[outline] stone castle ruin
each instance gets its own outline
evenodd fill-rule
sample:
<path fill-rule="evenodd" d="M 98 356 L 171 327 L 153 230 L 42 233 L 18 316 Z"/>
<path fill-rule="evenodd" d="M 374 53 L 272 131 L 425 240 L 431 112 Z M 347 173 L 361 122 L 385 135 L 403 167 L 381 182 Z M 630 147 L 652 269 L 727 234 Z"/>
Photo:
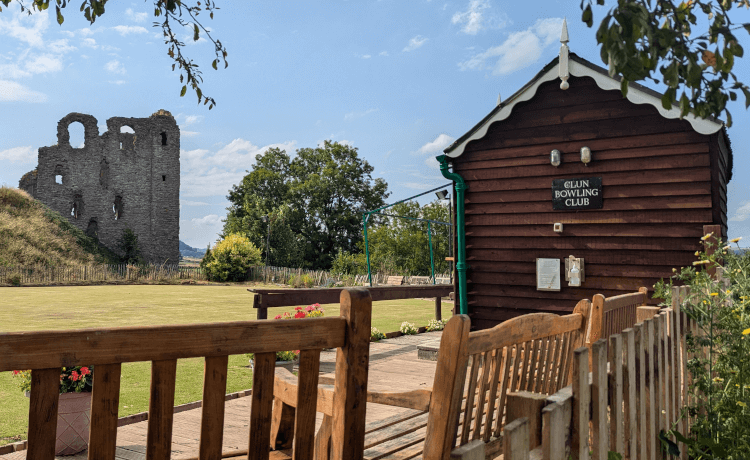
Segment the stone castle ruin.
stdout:
<path fill-rule="evenodd" d="M 107 131 L 99 136 L 97 120 L 93 116 L 79 113 L 70 113 L 57 124 L 57 145 L 39 148 L 37 169 L 23 176 L 18 186 L 38 200 L 61 214 L 88 235 L 99 239 L 100 243 L 121 255 L 123 231 L 128 227 L 137 235 L 141 254 L 147 262 L 158 264 L 177 264 L 179 260 L 180 131 L 172 115 L 168 111 L 161 110 L 146 118 L 113 117 L 107 120 Z M 84 144 L 80 149 L 70 145 L 69 124 L 80 122 L 84 128 Z"/>

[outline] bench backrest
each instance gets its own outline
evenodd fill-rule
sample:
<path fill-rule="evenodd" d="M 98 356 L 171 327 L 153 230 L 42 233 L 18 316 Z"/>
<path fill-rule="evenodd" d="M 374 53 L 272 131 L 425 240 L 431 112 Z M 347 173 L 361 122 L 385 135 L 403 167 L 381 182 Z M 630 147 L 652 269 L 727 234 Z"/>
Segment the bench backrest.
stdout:
<path fill-rule="evenodd" d="M 27 458 L 50 460 L 54 458 L 60 376 L 60 367 L 94 366 L 94 374 L 88 459 L 114 460 L 119 400 L 121 363 L 151 360 L 152 367 L 147 440 L 147 459 L 170 459 L 171 448 L 176 365 L 179 358 L 205 357 L 205 365 L 200 443 L 199 448 L 200 458 L 221 458 L 228 355 L 255 352 L 252 400 L 249 429 L 249 458 L 268 459 L 274 383 L 275 351 L 301 350 L 298 394 L 300 403 L 296 412 L 294 458 L 313 459 L 315 419 L 320 351 L 326 348 L 338 348 L 333 406 L 332 459 L 361 459 L 364 449 L 365 415 L 371 315 L 371 297 L 365 289 L 350 289 L 340 292 L 341 316 L 279 321 L 254 321 L 173 326 L 133 327 L 14 333 L 0 334 L 0 372 L 31 368 L 31 380 Z"/>
<path fill-rule="evenodd" d="M 620 295 L 607 298 L 600 294 L 596 294 L 593 298 L 592 305 L 590 326 L 587 332 L 585 345 L 590 348 L 593 343 L 600 339 L 607 339 L 612 335 L 621 333 L 624 329 L 633 327 L 637 322 L 637 308 L 645 304 L 647 297 L 648 288 L 642 287 L 638 292 Z"/>
<path fill-rule="evenodd" d="M 506 397 L 509 392 L 524 391 L 551 394 L 570 384 L 573 350 L 583 345 L 590 315 L 590 301 L 581 300 L 572 314 L 563 316 L 547 313 L 528 314 L 504 322 L 490 329 L 470 333 L 470 319 L 463 315 L 453 317 L 443 330 L 430 406 L 424 452 L 424 460 L 447 459 L 456 442 L 463 445 L 474 439 L 481 439 L 486 443 L 495 440 L 488 447 L 499 451 L 501 433 L 506 421 Z"/>

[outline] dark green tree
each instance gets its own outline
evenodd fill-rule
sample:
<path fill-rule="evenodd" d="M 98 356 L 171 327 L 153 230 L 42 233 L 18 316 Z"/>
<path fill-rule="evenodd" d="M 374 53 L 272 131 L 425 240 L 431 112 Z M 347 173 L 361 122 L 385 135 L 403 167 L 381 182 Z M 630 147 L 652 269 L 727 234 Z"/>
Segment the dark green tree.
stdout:
<path fill-rule="evenodd" d="M 193 32 L 192 41 L 197 41 L 203 36 L 207 37 L 214 45 L 215 58 L 211 64 L 214 70 L 218 70 L 218 64 L 223 62 L 225 69 L 228 65 L 227 52 L 221 41 L 212 37 L 209 30 L 202 24 L 198 17 L 202 12 L 208 13 L 209 17 L 213 20 L 214 11 L 219 9 L 213 0 L 207 0 L 191 2 L 180 0 L 153 0 L 155 27 L 161 27 L 164 41 L 167 46 L 167 54 L 173 61 L 172 70 L 180 69 L 181 97 L 186 94 L 188 86 L 194 91 L 198 99 L 198 103 L 209 104 L 209 111 L 216 103 L 212 97 L 204 95 L 200 87 L 203 81 L 202 74 L 197 64 L 183 53 L 184 44 L 172 30 L 172 25 L 177 24 L 179 30 L 186 28 Z M 67 0 L 16 0 L 22 10 L 30 14 L 47 10 L 51 4 L 55 6 L 57 23 L 62 25 L 64 21 L 63 10 L 71 3 Z M 109 0 L 83 0 L 79 10 L 87 20 L 93 25 L 97 18 L 105 14 L 105 6 Z M 3 6 L 8 7 L 13 0 L 0 0 L 0 12 Z M 80 4 L 75 2 L 76 7 Z"/>
<path fill-rule="evenodd" d="M 727 102 L 736 100 L 741 92 L 744 96 L 746 109 L 750 104 L 750 88 L 733 73 L 736 58 L 743 58 L 744 52 L 735 33 L 750 33 L 750 23 L 734 24 L 729 16 L 733 7 L 750 7 L 750 0 L 691 0 L 687 1 L 665 0 L 618 0 L 602 19 L 596 34 L 602 60 L 609 68 L 610 76 L 622 75 L 622 93 L 626 94 L 628 81 L 652 80 L 656 83 L 662 82 L 669 87 L 662 98 L 662 105 L 668 109 L 677 101 L 683 116 L 691 113 L 704 118 L 710 116 L 718 117 L 725 111 L 728 127 L 732 124 L 731 114 L 726 108 Z M 594 0 L 581 0 L 582 21 L 592 28 L 594 21 L 592 6 Z M 596 0 L 596 5 L 605 5 L 604 0 Z"/>
<path fill-rule="evenodd" d="M 269 223 L 271 227 L 271 248 L 269 264 L 284 266 L 297 266 L 328 269 L 338 251 L 357 251 L 357 245 L 362 239 L 362 211 L 382 206 L 387 195 L 387 184 L 381 179 L 372 179 L 372 166 L 358 156 L 357 149 L 346 145 L 327 141 L 320 147 L 299 149 L 293 159 L 281 149 L 270 149 L 263 155 L 257 155 L 255 168 L 245 176 L 240 184 L 234 186 L 227 197 L 231 203 L 222 233 L 243 233 L 260 248 L 265 248 Z M 269 216 L 268 222 L 263 222 L 262 216 Z"/>
<path fill-rule="evenodd" d="M 130 228 L 126 228 L 123 232 L 121 247 L 123 253 L 122 262 L 126 264 L 138 265 L 145 263 L 141 255 L 138 239 L 138 237 Z"/>
<path fill-rule="evenodd" d="M 427 222 L 413 220 L 389 216 L 400 216 L 427 219 L 449 223 L 449 208 L 437 200 L 422 207 L 415 201 L 398 204 L 383 211 L 387 216 L 381 216 L 379 220 L 373 220 L 372 226 L 368 228 L 368 237 L 371 267 L 373 272 L 382 272 L 424 276 L 431 275 L 431 270 L 428 228 Z M 449 226 L 431 223 L 433 256 L 436 274 L 446 273 L 449 267 L 445 258 L 449 256 Z M 363 241 L 356 252 L 340 252 L 333 263 L 334 271 L 346 274 L 366 274 L 367 270 Z"/>

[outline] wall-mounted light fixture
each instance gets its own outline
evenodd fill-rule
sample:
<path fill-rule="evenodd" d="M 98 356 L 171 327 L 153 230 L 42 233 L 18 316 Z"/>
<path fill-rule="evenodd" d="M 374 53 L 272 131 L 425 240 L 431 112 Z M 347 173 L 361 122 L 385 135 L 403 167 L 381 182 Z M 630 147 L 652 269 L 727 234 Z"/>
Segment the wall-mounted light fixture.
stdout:
<path fill-rule="evenodd" d="M 590 148 L 586 146 L 585 146 L 580 149 L 581 161 L 585 165 L 587 166 L 591 161 L 592 160 L 592 156 Z"/>
<path fill-rule="evenodd" d="M 561 163 L 562 158 L 561 155 L 560 151 L 556 149 L 555 149 L 551 151 L 550 156 L 550 161 L 553 166 L 558 167 Z"/>

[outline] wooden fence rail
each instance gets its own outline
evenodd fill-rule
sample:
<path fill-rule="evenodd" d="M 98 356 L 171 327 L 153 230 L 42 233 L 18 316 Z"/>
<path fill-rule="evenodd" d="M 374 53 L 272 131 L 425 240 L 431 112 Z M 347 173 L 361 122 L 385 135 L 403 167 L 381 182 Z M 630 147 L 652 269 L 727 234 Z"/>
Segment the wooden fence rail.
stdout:
<path fill-rule="evenodd" d="M 126 281 L 188 280 L 208 280 L 205 271 L 200 267 L 169 265 L 146 265 L 138 266 L 122 264 L 116 265 L 92 264 L 88 265 L 51 267 L 40 265 L 30 266 L 0 267 L 0 285 L 48 285 L 75 284 L 85 282 Z M 263 281 L 276 284 L 293 284 L 297 287 L 332 286 L 338 283 L 363 286 L 369 284 L 366 275 L 350 277 L 321 270 L 267 266 L 253 266 L 248 269 L 246 281 Z M 404 284 L 432 284 L 432 278 L 424 276 L 405 276 Z M 373 285 L 384 284 L 390 273 L 373 273 Z M 436 275 L 436 283 L 449 283 L 449 274 Z"/>
<path fill-rule="evenodd" d="M 686 334 L 699 334 L 696 323 L 680 309 L 690 293 L 687 287 L 673 287 L 672 306 L 662 310 L 653 317 L 592 344 L 591 348 L 578 348 L 574 353 L 572 385 L 549 397 L 541 411 L 529 411 L 515 423 L 506 424 L 504 444 L 505 460 L 526 460 L 530 458 L 561 460 L 571 458 L 581 460 L 607 460 L 609 451 L 620 453 L 623 459 L 655 460 L 662 458 L 660 433 L 675 429 L 687 435 L 690 421 L 682 409 L 689 404 L 690 384 L 685 364 L 689 358 L 685 343 Z M 686 446 L 678 442 L 681 459 L 688 459 Z M 528 426 L 542 427 L 538 437 L 529 432 Z M 533 439 L 541 439 L 541 445 L 534 445 Z"/>

